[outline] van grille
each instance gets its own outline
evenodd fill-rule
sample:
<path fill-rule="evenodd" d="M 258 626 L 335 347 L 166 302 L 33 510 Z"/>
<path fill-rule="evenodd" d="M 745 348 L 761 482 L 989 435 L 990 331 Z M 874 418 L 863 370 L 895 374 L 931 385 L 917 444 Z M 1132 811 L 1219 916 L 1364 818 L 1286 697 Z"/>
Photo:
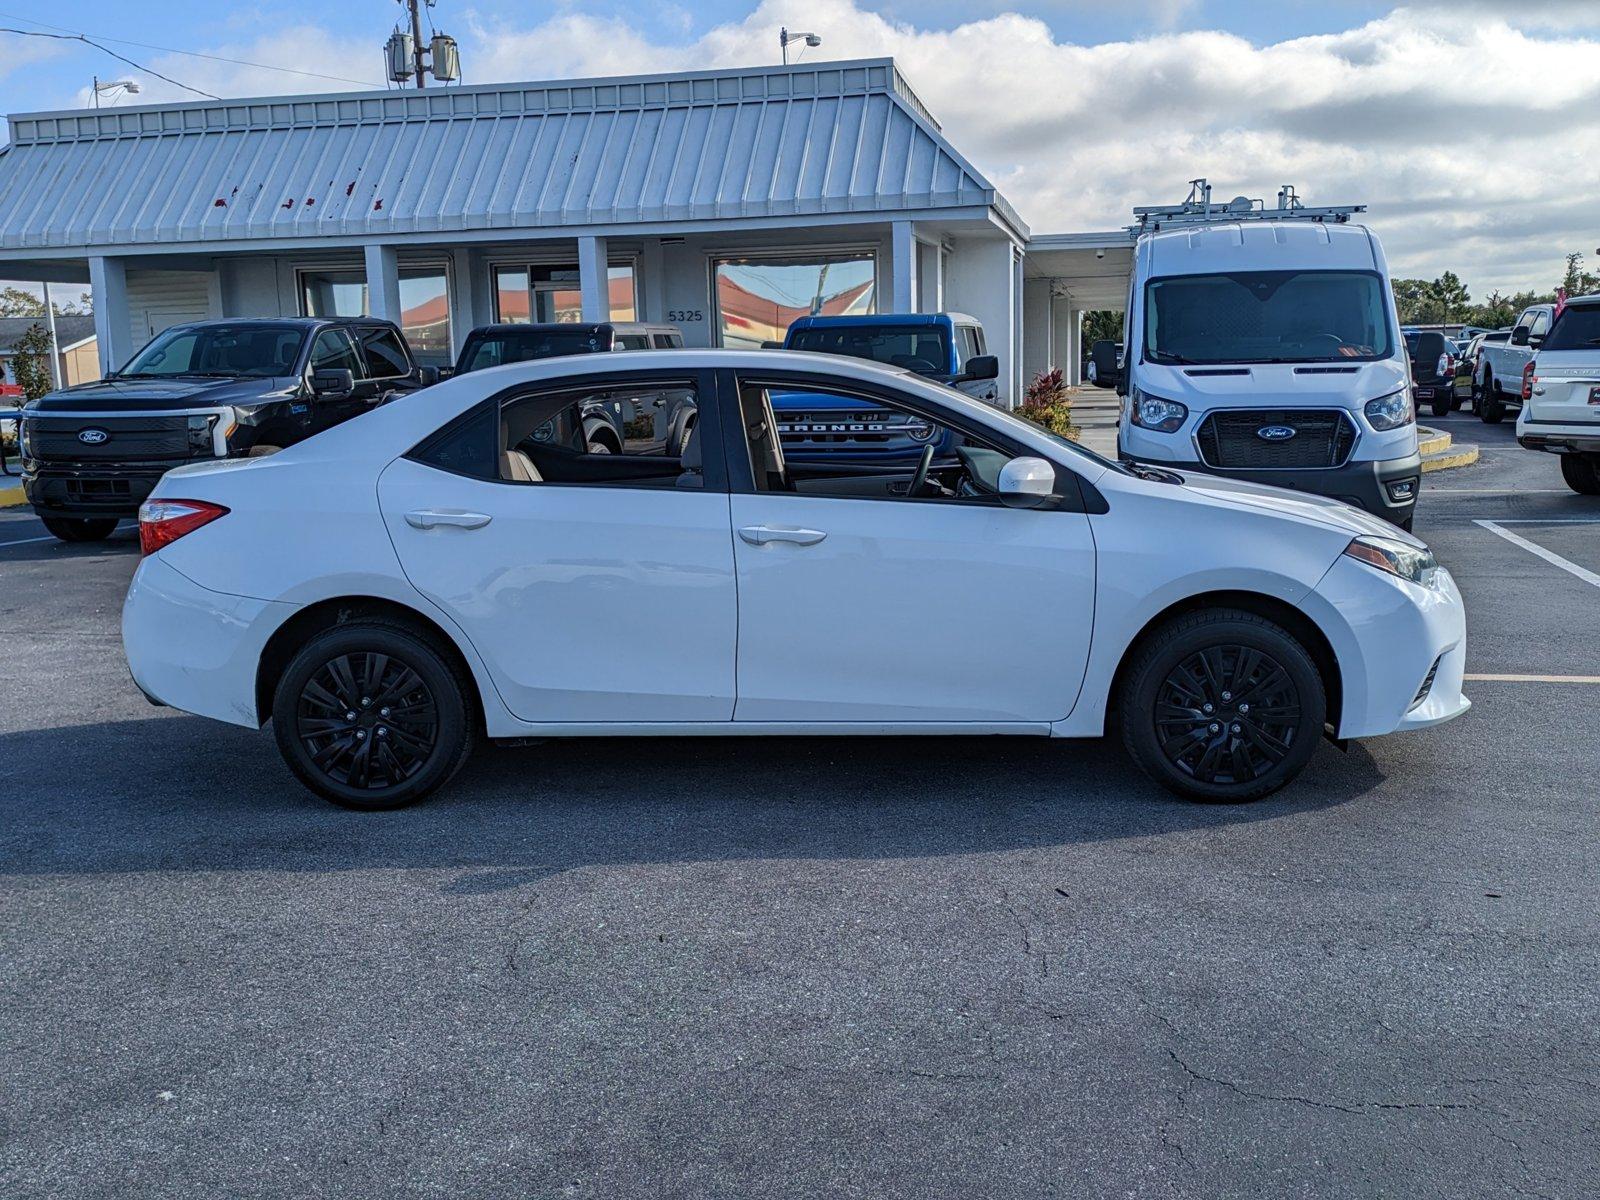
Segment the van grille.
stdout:
<path fill-rule="evenodd" d="M 1241 469 L 1312 469 L 1344 466 L 1353 449 L 1356 437 L 1355 427 L 1343 410 L 1290 410 L 1213 411 L 1201 424 L 1196 434 L 1202 461 L 1211 467 Z M 1276 427 L 1293 429 L 1293 436 L 1276 440 L 1261 436 L 1261 431 Z"/>

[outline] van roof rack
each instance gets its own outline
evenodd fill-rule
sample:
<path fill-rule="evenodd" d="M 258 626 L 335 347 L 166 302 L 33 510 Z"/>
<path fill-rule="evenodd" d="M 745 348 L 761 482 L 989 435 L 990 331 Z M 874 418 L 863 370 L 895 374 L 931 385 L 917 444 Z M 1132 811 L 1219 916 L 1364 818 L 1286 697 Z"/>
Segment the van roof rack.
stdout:
<path fill-rule="evenodd" d="M 1278 192 L 1276 209 L 1267 209 L 1263 200 L 1239 196 L 1225 203 L 1212 203 L 1212 187 L 1204 177 L 1190 181 L 1190 194 L 1182 204 L 1169 206 L 1136 206 L 1133 210 L 1137 222 L 1127 228 L 1134 233 L 1149 232 L 1168 226 L 1184 226 L 1226 222 L 1287 220 L 1292 219 L 1339 223 L 1347 222 L 1352 214 L 1366 211 L 1366 205 L 1335 206 L 1310 208 L 1302 204 L 1293 185 L 1284 185 Z"/>

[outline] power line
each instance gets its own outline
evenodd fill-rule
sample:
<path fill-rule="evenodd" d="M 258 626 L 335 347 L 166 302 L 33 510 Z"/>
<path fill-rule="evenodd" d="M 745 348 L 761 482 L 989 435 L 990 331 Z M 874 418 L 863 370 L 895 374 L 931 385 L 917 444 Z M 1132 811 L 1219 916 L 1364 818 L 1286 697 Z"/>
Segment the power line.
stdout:
<path fill-rule="evenodd" d="M 219 101 L 220 97 L 182 83 L 143 65 L 100 44 L 81 34 L 68 34 L 48 33 L 5 27 L 0 27 L 0 33 L 6 33 L 58 40 L 78 41 L 97 49 L 137 69 L 191 93 Z"/>
<path fill-rule="evenodd" d="M 366 87 L 376 88 L 382 85 L 373 81 L 333 75 L 292 68 L 142 42 L 130 39 L 92 35 L 99 40 L 211 61 L 274 71 L 306 77 L 360 85 Z M 8 13 L 0 12 L 0 17 L 23 21 L 47 29 L 56 30 L 65 35 L 97 45 L 89 36 L 76 31 Z M 0 30 L 0 32 L 29 33 L 25 30 Z"/>

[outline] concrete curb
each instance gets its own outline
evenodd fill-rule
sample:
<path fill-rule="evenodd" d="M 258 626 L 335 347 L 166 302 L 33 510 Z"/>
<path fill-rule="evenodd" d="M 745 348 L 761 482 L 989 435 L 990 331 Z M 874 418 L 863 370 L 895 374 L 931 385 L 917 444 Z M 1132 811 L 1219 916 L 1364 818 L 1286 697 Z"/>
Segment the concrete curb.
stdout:
<path fill-rule="evenodd" d="M 1479 460 L 1480 454 L 1479 446 L 1473 445 L 1451 446 L 1452 447 L 1430 455 L 1424 455 L 1421 466 L 1423 474 L 1471 465 Z"/>

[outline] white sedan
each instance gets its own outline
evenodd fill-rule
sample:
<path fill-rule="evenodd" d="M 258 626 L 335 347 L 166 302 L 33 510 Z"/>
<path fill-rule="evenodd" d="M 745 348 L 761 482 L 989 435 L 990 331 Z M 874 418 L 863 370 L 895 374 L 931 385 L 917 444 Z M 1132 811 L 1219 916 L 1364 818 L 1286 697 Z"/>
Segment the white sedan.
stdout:
<path fill-rule="evenodd" d="M 272 722 L 283 757 L 303 783 L 338 805 L 390 809 L 426 797 L 459 770 L 477 738 L 696 734 L 1016 734 L 1098 737 L 1114 722 L 1136 763 L 1163 785 L 1194 799 L 1235 803 L 1265 796 L 1298 775 L 1323 735 L 1351 739 L 1434 725 L 1463 713 L 1464 611 L 1455 583 L 1421 542 L 1353 507 L 1301 493 L 1111 462 L 916 374 L 857 360 L 787 352 L 671 351 L 568 357 L 471 373 L 401 399 L 273 456 L 184 467 L 166 475 L 140 514 L 144 557 L 124 605 L 124 642 L 135 681 L 154 702 L 251 728 Z M 627 439 L 623 454 L 594 454 L 583 434 L 586 414 L 612 412 Z M 775 416 L 825 410 L 840 428 Z"/>

